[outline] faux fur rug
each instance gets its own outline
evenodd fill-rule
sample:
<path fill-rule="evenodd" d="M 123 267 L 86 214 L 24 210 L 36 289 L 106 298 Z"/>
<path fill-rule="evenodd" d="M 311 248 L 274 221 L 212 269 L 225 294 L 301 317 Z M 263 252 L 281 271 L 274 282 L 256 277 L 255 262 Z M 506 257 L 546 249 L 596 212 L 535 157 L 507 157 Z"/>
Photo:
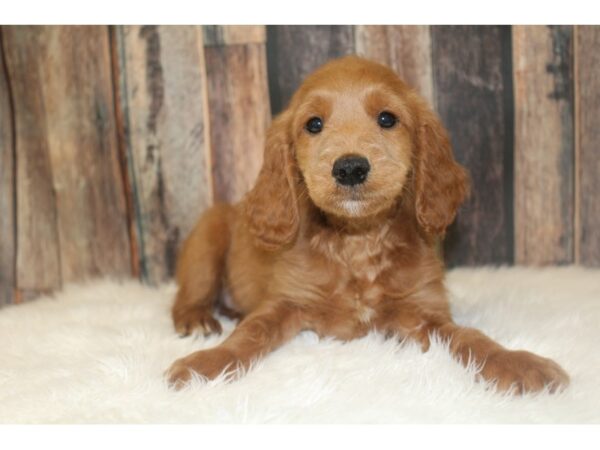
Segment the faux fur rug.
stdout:
<path fill-rule="evenodd" d="M 447 282 L 457 323 L 477 327 L 509 348 L 523 348 L 557 360 L 571 376 L 571 386 L 559 395 L 503 396 L 474 381 L 474 369 L 467 371 L 451 358 L 444 343 L 436 342 L 426 354 L 410 341 L 400 344 L 376 334 L 348 343 L 319 338 L 307 331 L 256 365 L 246 376 L 231 384 L 218 379 L 207 384 L 199 381 L 183 392 L 169 391 L 161 375 L 173 360 L 195 350 L 217 345 L 224 337 L 178 339 L 172 328 L 168 311 L 176 287 L 169 285 L 155 289 L 132 282 L 99 281 L 79 286 L 70 286 L 54 297 L 0 310 L 0 423 L 103 423 L 114 422 L 187 423 L 191 422 L 230 423 L 283 423 L 514 422 L 600 422 L 600 271 L 569 267 L 541 269 L 462 269 L 450 271 Z M 226 336 L 233 328 L 235 323 L 222 319 Z"/>

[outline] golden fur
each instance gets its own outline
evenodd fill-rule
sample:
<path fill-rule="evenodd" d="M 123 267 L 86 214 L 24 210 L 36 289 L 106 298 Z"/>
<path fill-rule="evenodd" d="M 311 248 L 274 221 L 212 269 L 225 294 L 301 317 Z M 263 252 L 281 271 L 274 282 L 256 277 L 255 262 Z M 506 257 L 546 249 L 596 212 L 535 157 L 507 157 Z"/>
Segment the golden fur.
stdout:
<path fill-rule="evenodd" d="M 450 349 L 465 365 L 471 357 L 483 366 L 481 377 L 497 381 L 500 389 L 507 390 L 513 385 L 518 392 L 539 390 L 548 384 L 552 390 L 568 384 L 568 375 L 554 362 L 527 352 L 507 350 L 476 330 L 460 327 L 452 321 L 444 285 L 444 268 L 434 249 L 435 238 L 443 235 L 469 190 L 466 171 L 454 161 L 447 133 L 431 109 L 387 67 L 356 57 L 348 57 L 330 62 L 309 76 L 292 98 L 287 109 L 275 119 L 267 135 L 263 167 L 253 188 L 238 205 L 216 205 L 205 213 L 181 249 L 177 271 L 179 289 L 172 312 L 176 331 L 185 336 L 198 329 L 206 334 L 222 331 L 212 312 L 218 307 L 228 314 L 243 318 L 231 336 L 216 348 L 200 351 L 176 361 L 167 372 L 170 382 L 179 387 L 195 372 L 212 379 L 224 371 L 248 366 L 251 361 L 263 356 L 307 328 L 325 336 L 351 340 L 374 330 L 401 338 L 415 338 L 426 351 L 432 331 L 451 341 Z M 368 159 L 371 168 L 365 183 L 351 187 L 338 185 L 332 174 L 333 162 L 346 155 L 360 155 Z M 392 112 L 399 120 L 391 129 L 378 126 L 378 115 L 383 111 Z M 323 131 L 311 135 L 304 126 L 311 117 L 322 118 Z M 227 291 L 228 304 L 218 292 Z"/>

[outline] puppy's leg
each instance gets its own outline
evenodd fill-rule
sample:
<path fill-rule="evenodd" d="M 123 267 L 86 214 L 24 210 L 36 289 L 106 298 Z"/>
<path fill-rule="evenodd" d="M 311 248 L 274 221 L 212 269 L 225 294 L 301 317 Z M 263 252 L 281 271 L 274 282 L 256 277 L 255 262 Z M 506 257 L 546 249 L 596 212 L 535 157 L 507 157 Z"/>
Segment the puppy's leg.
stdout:
<path fill-rule="evenodd" d="M 176 278 L 178 285 L 178 290 L 172 310 L 172 317 L 176 331 L 183 336 L 187 336 L 198 328 L 205 335 L 221 332 L 221 325 L 213 316 L 214 305 L 221 278 L 223 273 L 226 253 L 229 246 L 230 236 L 231 206 L 222 204 L 214 206 L 205 212 L 183 245 L 178 258 L 176 273 Z"/>
<path fill-rule="evenodd" d="M 506 349 L 476 329 L 462 327 L 454 323 L 449 314 L 432 313 L 418 305 L 423 301 L 422 292 L 410 298 L 388 302 L 378 324 L 378 328 L 389 333 L 393 333 L 413 338 L 420 342 L 424 351 L 428 349 L 430 344 L 429 337 L 432 332 L 449 341 L 450 351 L 466 366 L 471 360 L 482 366 L 479 376 L 488 381 L 495 381 L 498 390 L 505 391 L 512 389 L 517 393 L 541 391 L 545 386 L 552 392 L 565 388 L 569 382 L 568 374 L 555 362 L 526 351 L 515 351 Z M 435 292 L 442 296 L 443 289 L 427 289 L 428 294 Z"/>
<path fill-rule="evenodd" d="M 251 362 L 269 353 L 296 335 L 302 328 L 299 312 L 293 307 L 280 302 L 270 305 L 266 305 L 253 312 L 244 318 L 229 337 L 220 345 L 214 348 L 193 353 L 174 362 L 167 372 L 169 383 L 180 389 L 191 377 L 194 372 L 211 380 L 226 371 L 233 371 L 248 368 Z"/>

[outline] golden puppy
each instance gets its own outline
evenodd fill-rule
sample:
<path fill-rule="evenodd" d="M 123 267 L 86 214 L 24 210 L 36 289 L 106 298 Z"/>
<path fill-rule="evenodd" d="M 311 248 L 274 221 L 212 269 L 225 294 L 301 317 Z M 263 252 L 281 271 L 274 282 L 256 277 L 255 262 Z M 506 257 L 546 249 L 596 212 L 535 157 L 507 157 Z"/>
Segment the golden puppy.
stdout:
<path fill-rule="evenodd" d="M 547 385 L 552 390 L 568 385 L 568 375 L 554 362 L 528 352 L 508 350 L 476 330 L 459 326 L 452 321 L 444 285 L 444 268 L 434 249 L 435 238 L 444 234 L 468 192 L 468 178 L 464 169 L 454 161 L 447 132 L 425 102 L 387 67 L 356 57 L 346 57 L 326 64 L 308 77 L 292 98 L 287 109 L 275 119 L 267 135 L 263 166 L 253 189 L 236 205 L 216 205 L 205 213 L 184 244 L 179 257 L 177 273 L 179 288 L 172 311 L 176 331 L 185 336 L 198 329 L 206 334 L 222 331 L 213 314 L 216 306 L 243 317 L 236 329 L 221 345 L 177 360 L 168 371 L 169 381 L 179 387 L 195 373 L 209 378 L 248 365 L 306 329 L 344 340 L 360 337 L 372 330 L 399 337 L 416 339 L 426 351 L 431 332 L 450 340 L 450 350 L 465 365 L 470 357 L 482 365 L 480 376 L 487 380 L 496 380 L 500 390 L 537 391 Z M 219 298 L 220 288 L 229 294 Z"/>

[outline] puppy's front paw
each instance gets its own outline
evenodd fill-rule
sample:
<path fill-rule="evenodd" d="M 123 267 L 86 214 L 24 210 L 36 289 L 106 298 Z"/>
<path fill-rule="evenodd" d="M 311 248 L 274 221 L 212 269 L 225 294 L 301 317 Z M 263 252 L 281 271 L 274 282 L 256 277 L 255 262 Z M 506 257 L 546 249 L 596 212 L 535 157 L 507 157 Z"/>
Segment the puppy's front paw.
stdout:
<path fill-rule="evenodd" d="M 172 310 L 172 316 L 175 328 L 178 334 L 183 337 L 188 336 L 198 329 L 204 336 L 208 336 L 214 333 L 219 334 L 222 332 L 222 328 L 220 324 L 213 316 L 208 308 L 200 307 L 179 307 L 176 305 Z"/>
<path fill-rule="evenodd" d="M 569 376 L 558 364 L 551 360 L 525 351 L 514 351 L 502 350 L 488 356 L 480 374 L 485 379 L 489 381 L 497 381 L 497 390 L 506 391 L 514 387 L 516 393 L 532 392 L 541 391 L 546 385 L 552 393 L 563 389 L 569 384 Z"/>
<path fill-rule="evenodd" d="M 191 379 L 194 372 L 198 375 L 210 379 L 214 379 L 222 373 L 236 370 L 239 364 L 239 361 L 232 352 L 224 348 L 218 347 L 212 349 L 204 350 L 193 353 L 183 358 L 176 360 L 166 372 L 169 384 L 177 389 L 181 389 Z"/>

